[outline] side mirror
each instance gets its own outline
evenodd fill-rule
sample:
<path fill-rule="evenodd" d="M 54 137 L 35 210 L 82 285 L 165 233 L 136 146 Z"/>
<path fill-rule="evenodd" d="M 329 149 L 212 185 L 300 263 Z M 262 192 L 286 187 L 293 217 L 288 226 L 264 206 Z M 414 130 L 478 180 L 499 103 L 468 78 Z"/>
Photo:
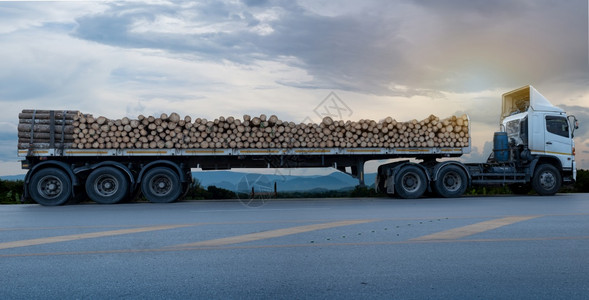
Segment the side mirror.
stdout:
<path fill-rule="evenodd" d="M 573 115 L 570 115 L 566 118 L 568 118 L 570 125 L 572 129 L 572 133 L 571 131 L 572 137 L 574 137 L 574 134 L 575 130 L 579 128 L 579 126 L 577 118 Z"/>

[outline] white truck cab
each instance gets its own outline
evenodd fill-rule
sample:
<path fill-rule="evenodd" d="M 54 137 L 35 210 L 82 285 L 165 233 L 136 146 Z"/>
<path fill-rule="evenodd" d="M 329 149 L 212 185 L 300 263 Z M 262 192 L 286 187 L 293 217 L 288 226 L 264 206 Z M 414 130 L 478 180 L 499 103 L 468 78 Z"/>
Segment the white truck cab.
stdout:
<path fill-rule="evenodd" d="M 507 134 L 511 145 L 522 149 L 521 155 L 524 159 L 532 156 L 549 157 L 554 157 L 560 165 L 556 167 L 567 173 L 572 172 L 572 180 L 576 179 L 575 147 L 573 137 L 574 131 L 577 127 L 577 122 L 575 116 L 568 116 L 562 109 L 551 104 L 547 99 L 531 86 L 526 86 L 502 95 L 502 111 L 500 122 L 502 128 Z"/>

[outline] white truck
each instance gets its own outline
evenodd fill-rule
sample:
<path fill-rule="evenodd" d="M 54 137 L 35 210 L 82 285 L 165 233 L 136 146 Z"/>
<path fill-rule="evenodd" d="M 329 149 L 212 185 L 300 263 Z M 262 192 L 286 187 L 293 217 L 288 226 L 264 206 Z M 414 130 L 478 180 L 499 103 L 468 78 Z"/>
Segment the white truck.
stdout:
<path fill-rule="evenodd" d="M 509 185 L 514 193 L 525 194 L 533 189 L 540 195 L 553 195 L 560 189 L 563 183 L 570 184 L 576 180 L 576 172 L 574 132 L 579 126 L 575 117 L 567 114 L 561 109 L 553 105 L 532 86 L 526 86 L 502 95 L 502 111 L 499 119 L 500 131 L 494 134 L 494 149 L 486 163 L 466 163 L 450 160 L 439 162 L 429 156 L 419 163 L 404 161 L 381 165 L 378 170 L 377 187 L 389 194 L 398 194 L 404 198 L 418 198 L 428 189 L 443 197 L 456 197 L 462 195 L 469 185 Z"/>
<path fill-rule="evenodd" d="M 574 130 L 578 127 L 576 117 L 567 115 L 562 109 L 554 106 L 531 86 L 526 86 L 503 95 L 502 112 L 500 118 L 500 131 L 494 134 L 494 151 L 487 162 L 466 164 L 452 159 L 470 152 L 470 144 L 465 147 L 373 148 L 304 148 L 230 149 L 68 149 L 57 147 L 42 149 L 19 149 L 18 154 L 22 159 L 22 169 L 28 169 L 25 180 L 23 197 L 30 198 L 43 205 L 61 205 L 78 196 L 86 196 L 95 202 L 109 204 L 133 197 L 140 193 L 150 202 L 163 203 L 176 201 L 187 191 L 192 180 L 191 169 L 215 170 L 237 168 L 289 168 L 332 167 L 358 178 L 360 185 L 364 185 L 364 165 L 367 160 L 404 159 L 379 166 L 375 186 L 377 190 L 403 198 L 417 198 L 430 191 L 441 197 L 459 197 L 472 185 L 509 185 L 515 193 L 528 193 L 532 188 L 540 195 L 554 195 L 564 183 L 573 183 L 576 178 L 575 151 L 573 138 Z"/>

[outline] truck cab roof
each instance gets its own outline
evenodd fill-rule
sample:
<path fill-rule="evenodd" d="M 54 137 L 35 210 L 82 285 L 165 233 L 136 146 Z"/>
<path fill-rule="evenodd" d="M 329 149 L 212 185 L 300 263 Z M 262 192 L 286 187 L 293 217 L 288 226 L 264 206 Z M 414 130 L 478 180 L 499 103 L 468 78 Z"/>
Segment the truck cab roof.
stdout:
<path fill-rule="evenodd" d="M 529 111 L 543 111 L 561 113 L 565 113 L 562 109 L 555 106 L 532 86 L 528 85 L 506 93 L 502 95 L 502 104 L 501 123 L 507 117 L 516 114 Z"/>

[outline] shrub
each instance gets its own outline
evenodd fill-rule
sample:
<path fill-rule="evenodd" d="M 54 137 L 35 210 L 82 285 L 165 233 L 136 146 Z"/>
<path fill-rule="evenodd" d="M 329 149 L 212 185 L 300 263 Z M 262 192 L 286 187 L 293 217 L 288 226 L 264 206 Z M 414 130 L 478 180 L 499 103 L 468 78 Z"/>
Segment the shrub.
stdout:
<path fill-rule="evenodd" d="M 14 181 L 2 180 L 0 178 L 0 204 L 11 204 L 20 203 L 23 190 L 24 182 L 21 180 Z"/>

